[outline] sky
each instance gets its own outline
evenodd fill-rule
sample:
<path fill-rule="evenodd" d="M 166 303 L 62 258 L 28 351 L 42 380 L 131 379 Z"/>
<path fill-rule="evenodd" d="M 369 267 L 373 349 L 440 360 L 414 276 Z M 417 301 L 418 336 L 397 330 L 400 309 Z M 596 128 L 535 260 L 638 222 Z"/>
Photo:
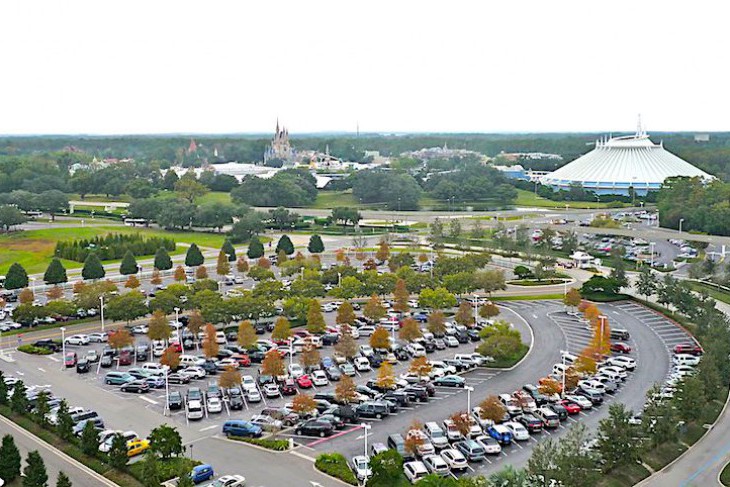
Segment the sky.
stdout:
<path fill-rule="evenodd" d="M 394 132 L 632 132 L 641 113 L 647 131 L 730 131 L 728 84 L 730 32 L 727 25 L 730 3 L 715 1 L 461 1 L 455 0 L 277 1 L 136 1 L 25 0 L 0 2 L 0 134 L 271 133 L 277 118 L 293 133 L 333 131 Z"/>

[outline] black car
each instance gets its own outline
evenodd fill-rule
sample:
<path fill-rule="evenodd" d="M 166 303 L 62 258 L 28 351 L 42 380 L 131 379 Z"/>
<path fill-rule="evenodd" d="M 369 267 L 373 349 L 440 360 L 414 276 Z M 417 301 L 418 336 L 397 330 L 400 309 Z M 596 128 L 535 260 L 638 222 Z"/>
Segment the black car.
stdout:
<path fill-rule="evenodd" d="M 470 340 L 470 336 L 469 338 L 468 332 L 460 332 L 456 333 L 455 337 L 460 344 L 464 344 L 469 342 Z"/>
<path fill-rule="evenodd" d="M 317 419 L 319 421 L 325 421 L 330 423 L 334 428 L 338 430 L 342 429 L 346 426 L 346 422 L 340 417 L 333 414 L 324 413 L 320 415 Z"/>
<path fill-rule="evenodd" d="M 322 413 L 326 410 L 332 406 L 332 403 L 327 400 L 323 399 L 315 399 L 317 412 L 321 414 Z"/>
<path fill-rule="evenodd" d="M 252 363 L 258 363 L 258 364 L 262 363 L 265 357 L 265 353 L 260 350 L 256 349 L 252 349 L 247 351 L 247 353 Z"/>
<path fill-rule="evenodd" d="M 187 384 L 191 381 L 189 376 L 176 373 L 170 373 L 167 378 L 169 383 L 174 384 Z"/>
<path fill-rule="evenodd" d="M 220 349 L 218 352 L 217 356 L 216 356 L 218 360 L 221 360 L 225 358 L 229 358 L 233 356 L 234 352 L 230 350 L 226 349 Z"/>
<path fill-rule="evenodd" d="M 408 385 L 401 391 L 408 395 L 410 399 L 414 401 L 427 402 L 429 397 L 428 389 L 417 385 Z"/>
<path fill-rule="evenodd" d="M 413 385 L 424 388 L 427 392 L 428 396 L 431 397 L 435 396 L 435 391 L 436 393 L 435 387 L 431 382 L 427 382 L 423 381 Z"/>
<path fill-rule="evenodd" d="M 60 344 L 50 339 L 44 339 L 35 341 L 32 345 L 41 348 L 45 348 L 55 353 L 62 348 Z"/>
<path fill-rule="evenodd" d="M 410 357 L 408 353 L 404 348 L 400 347 L 396 348 L 393 352 L 397 360 L 401 361 L 405 361 L 410 360 Z"/>
<path fill-rule="evenodd" d="M 256 335 L 257 334 L 262 334 L 266 333 L 267 329 L 267 327 L 266 323 L 256 323 L 254 326 Z"/>
<path fill-rule="evenodd" d="M 242 410 L 244 406 L 244 403 L 241 391 L 237 388 L 228 389 L 229 406 L 231 410 Z"/>
<path fill-rule="evenodd" d="M 81 359 L 77 361 L 76 366 L 76 372 L 79 373 L 88 373 L 90 370 L 90 362 L 86 359 Z"/>
<path fill-rule="evenodd" d="M 332 404 L 336 404 L 339 403 L 334 393 L 323 392 L 319 392 L 314 394 L 313 398 L 316 400 L 322 400 L 327 401 Z"/>
<path fill-rule="evenodd" d="M 380 400 L 384 399 L 389 401 L 394 402 L 400 407 L 409 407 L 411 400 L 410 395 L 403 391 L 390 391 L 381 396 Z"/>
<path fill-rule="evenodd" d="M 310 420 L 301 424 L 296 428 L 295 433 L 298 436 L 314 436 L 325 437 L 331 435 L 335 429 L 331 422 L 314 420 Z"/>
<path fill-rule="evenodd" d="M 258 385 L 262 387 L 267 384 L 271 384 L 275 383 L 275 380 L 273 376 L 260 374 L 257 378 Z"/>
<path fill-rule="evenodd" d="M 470 366 L 466 364 L 460 360 L 454 359 L 446 359 L 442 361 L 444 362 L 444 364 L 452 366 L 455 368 L 457 372 L 466 371 L 464 370 L 469 370 Z"/>
<path fill-rule="evenodd" d="M 141 344 L 136 347 L 136 351 L 135 351 L 138 363 L 139 361 L 143 362 L 148 360 L 149 354 L 149 346 L 146 344 Z"/>
<path fill-rule="evenodd" d="M 150 388 L 146 381 L 135 380 L 134 381 L 128 382 L 120 387 L 121 392 L 142 393 L 149 392 Z"/>
<path fill-rule="evenodd" d="M 530 395 L 535 401 L 538 406 L 544 405 L 548 402 L 548 398 L 540 392 L 538 387 L 534 385 L 530 384 L 526 384 L 523 388 L 523 390 L 530 394 Z"/>
<path fill-rule="evenodd" d="M 568 413 L 565 407 L 559 404 L 552 403 L 547 405 L 547 409 L 548 408 L 558 415 L 560 421 L 563 421 L 567 419 L 568 415 Z"/>
<path fill-rule="evenodd" d="M 468 336 L 471 341 L 476 342 L 481 340 L 481 337 L 479 331 L 475 329 L 470 329 L 466 332 Z"/>
<path fill-rule="evenodd" d="M 375 397 L 379 394 L 379 392 L 374 390 L 367 386 L 363 385 L 357 385 L 356 388 L 356 392 L 357 392 L 366 396 L 370 397 L 371 399 Z"/>
<path fill-rule="evenodd" d="M 326 346 L 333 345 L 335 345 L 339 340 L 339 335 L 335 333 L 328 333 L 321 336 L 322 344 Z"/>
<path fill-rule="evenodd" d="M 349 405 L 339 405 L 331 408 L 330 411 L 335 415 L 339 417 L 344 421 L 349 423 L 354 424 L 359 422 L 360 416 L 357 412 L 356 409 Z"/>
<path fill-rule="evenodd" d="M 189 402 L 194 400 L 198 401 L 202 401 L 203 398 L 201 389 L 198 387 L 192 387 L 187 389 L 187 401 Z"/>
<path fill-rule="evenodd" d="M 178 391 L 171 391 L 168 396 L 168 405 L 170 410 L 179 410 L 183 408 L 184 404 L 182 394 Z"/>
<path fill-rule="evenodd" d="M 367 402 L 356 406 L 355 411 L 362 417 L 381 419 L 382 418 L 389 415 L 389 409 L 386 404 L 371 402 Z"/>
<path fill-rule="evenodd" d="M 207 375 L 215 375 L 219 372 L 218 371 L 216 364 L 217 363 L 207 360 L 201 366 L 205 371 Z"/>
<path fill-rule="evenodd" d="M 379 368 L 380 366 L 383 362 L 383 358 L 380 354 L 376 353 L 369 356 L 368 360 L 370 364 L 373 369 Z"/>
<path fill-rule="evenodd" d="M 421 343 L 427 353 L 431 353 L 435 351 L 436 349 L 436 345 L 435 341 L 429 340 L 425 340 Z"/>
<path fill-rule="evenodd" d="M 238 335 L 237 331 L 232 331 L 225 334 L 227 341 L 232 342 L 233 342 L 237 341 L 238 337 Z"/>
<path fill-rule="evenodd" d="M 516 416 L 514 419 L 520 423 L 531 433 L 539 432 L 543 430 L 543 425 L 542 421 L 533 415 L 528 413 L 527 413 Z"/>

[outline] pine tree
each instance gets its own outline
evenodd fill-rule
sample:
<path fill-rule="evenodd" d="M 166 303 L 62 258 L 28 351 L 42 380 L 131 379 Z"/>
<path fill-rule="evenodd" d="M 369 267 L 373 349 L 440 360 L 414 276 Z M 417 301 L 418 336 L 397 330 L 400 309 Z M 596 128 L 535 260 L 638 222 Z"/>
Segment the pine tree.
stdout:
<path fill-rule="evenodd" d="M 185 261 L 185 265 L 189 267 L 194 267 L 202 265 L 204 262 L 204 258 L 197 244 L 192 243 L 188 250 L 186 254 Z"/>
<path fill-rule="evenodd" d="M 294 247 L 292 242 L 287 234 L 282 235 L 277 244 L 276 249 L 277 255 L 280 251 L 284 251 L 288 255 L 292 255 L 294 252 Z"/>
<path fill-rule="evenodd" d="M 27 287 L 29 282 L 27 273 L 23 266 L 16 262 L 11 265 L 6 274 L 5 287 L 7 290 L 11 290 L 23 288 Z"/>
<path fill-rule="evenodd" d="M 235 262 L 237 258 L 235 249 L 230 240 L 226 238 L 223 245 L 221 250 L 228 256 L 228 261 L 231 262 Z"/>
<path fill-rule="evenodd" d="M 320 236 L 315 234 L 310 237 L 308 247 L 308 251 L 313 254 L 318 254 L 324 252 L 325 248 L 322 240 Z"/>
<path fill-rule="evenodd" d="M 257 236 L 253 236 L 250 241 L 247 252 L 247 256 L 251 259 L 258 259 L 264 255 L 264 248 L 262 244 Z"/>
<path fill-rule="evenodd" d="M 109 462 L 111 466 L 117 469 L 124 469 L 127 463 L 128 459 L 126 442 L 124 438 L 121 434 L 115 434 L 112 440 L 111 447 L 109 453 Z"/>
<path fill-rule="evenodd" d="M 87 421 L 82 430 L 80 443 L 82 451 L 87 455 L 92 456 L 95 454 L 98 448 L 98 437 L 99 435 L 93 422 Z"/>
<path fill-rule="evenodd" d="M 26 414 L 28 409 L 27 389 L 23 381 L 20 381 L 15 384 L 13 394 L 10 401 L 10 406 L 13 412 L 22 415 Z"/>
<path fill-rule="evenodd" d="M 69 478 L 63 471 L 59 471 L 56 484 L 56 487 L 72 487 L 72 483 Z"/>
<path fill-rule="evenodd" d="M 21 456 L 12 436 L 9 434 L 3 436 L 0 448 L 0 470 L 3 480 L 10 483 L 21 474 Z"/>
<path fill-rule="evenodd" d="M 0 371 L 0 405 L 7 405 L 8 401 L 8 388 L 6 383 L 5 382 L 4 375 L 2 371 Z"/>
<path fill-rule="evenodd" d="M 159 247 L 155 255 L 154 262 L 154 268 L 158 270 L 168 270 L 172 268 L 173 264 L 171 259 L 167 251 L 164 247 Z"/>
<path fill-rule="evenodd" d="M 47 487 L 48 477 L 44 461 L 37 450 L 29 452 L 26 461 L 26 466 L 23 471 L 24 475 L 25 475 L 22 482 L 22 487 Z"/>
<path fill-rule="evenodd" d="M 138 273 L 138 265 L 136 260 L 132 252 L 128 250 L 125 254 L 122 260 L 120 267 L 120 274 L 125 275 L 130 275 Z"/>
<path fill-rule="evenodd" d="M 69 440 L 73 437 L 73 420 L 69 412 L 68 404 L 65 399 L 61 401 L 57 415 L 56 430 L 58 434 L 62 439 Z"/>
<path fill-rule="evenodd" d="M 66 270 L 58 258 L 53 258 L 46 270 L 44 274 L 44 282 L 48 284 L 58 284 L 67 282 L 67 275 Z"/>
<path fill-rule="evenodd" d="M 219 276 L 223 276 L 227 275 L 230 271 L 230 266 L 228 257 L 223 249 L 219 253 L 217 261 L 216 272 Z"/>
<path fill-rule="evenodd" d="M 82 270 L 82 278 L 86 280 L 94 280 L 103 278 L 105 275 L 105 271 L 101 262 L 98 256 L 94 252 L 90 252 L 84 262 L 84 266 Z"/>

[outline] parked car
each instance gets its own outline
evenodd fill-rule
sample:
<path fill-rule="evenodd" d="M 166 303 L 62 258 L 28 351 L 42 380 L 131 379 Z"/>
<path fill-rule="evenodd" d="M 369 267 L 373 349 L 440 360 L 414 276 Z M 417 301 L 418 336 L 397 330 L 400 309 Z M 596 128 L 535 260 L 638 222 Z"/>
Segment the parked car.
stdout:
<path fill-rule="evenodd" d="M 465 387 L 466 381 L 463 377 L 454 375 L 446 375 L 448 376 L 441 377 L 434 380 L 434 385 L 438 386 L 447 387 L 453 387 L 460 388 Z"/>
<path fill-rule="evenodd" d="M 422 462 L 430 474 L 434 474 L 443 477 L 447 477 L 450 473 L 450 467 L 446 462 L 440 455 L 436 454 L 427 455 L 422 458 Z"/>
<path fill-rule="evenodd" d="M 194 467 L 190 475 L 191 479 L 192 479 L 194 484 L 198 484 L 209 480 L 213 478 L 215 474 L 214 473 L 213 467 L 207 464 L 199 465 Z"/>
<path fill-rule="evenodd" d="M 482 446 L 478 443 L 472 439 L 467 439 L 457 442 L 454 446 L 466 457 L 468 461 L 472 461 L 477 462 L 484 460 L 486 452 Z"/>
<path fill-rule="evenodd" d="M 222 428 L 222 433 L 227 436 L 254 437 L 258 437 L 262 436 L 262 429 L 260 426 L 256 425 L 251 422 L 242 420 L 230 420 L 225 422 Z"/>
<path fill-rule="evenodd" d="M 171 391 L 168 396 L 168 406 L 170 410 L 179 410 L 183 408 L 184 404 L 182 394 L 178 391 Z"/>
<path fill-rule="evenodd" d="M 369 458 L 364 455 L 359 455 L 351 458 L 351 467 L 355 475 L 358 480 L 363 481 L 367 480 L 372 474 L 369 464 Z"/>
<path fill-rule="evenodd" d="M 411 461 L 403 464 L 403 468 L 404 474 L 408 481 L 412 484 L 416 483 L 429 474 L 429 472 L 423 463 L 419 461 Z"/>
<path fill-rule="evenodd" d="M 122 385 L 120 389 L 123 392 L 140 393 L 144 393 L 149 392 L 150 388 L 146 381 L 142 380 L 132 380 L 134 381 L 127 382 Z"/>
<path fill-rule="evenodd" d="M 311 419 L 297 426 L 294 433 L 298 436 L 314 436 L 325 437 L 330 435 L 334 432 L 334 427 L 331 423 L 324 421 L 319 421 L 315 419 Z"/>
<path fill-rule="evenodd" d="M 468 467 L 468 463 L 466 459 L 462 453 L 458 450 L 453 448 L 448 448 L 441 451 L 440 454 L 443 459 L 449 466 L 450 470 L 455 471 L 465 471 Z"/>
<path fill-rule="evenodd" d="M 513 437 L 511 431 L 503 425 L 494 425 L 487 428 L 486 433 L 500 443 L 500 445 L 507 445 L 511 444 Z"/>

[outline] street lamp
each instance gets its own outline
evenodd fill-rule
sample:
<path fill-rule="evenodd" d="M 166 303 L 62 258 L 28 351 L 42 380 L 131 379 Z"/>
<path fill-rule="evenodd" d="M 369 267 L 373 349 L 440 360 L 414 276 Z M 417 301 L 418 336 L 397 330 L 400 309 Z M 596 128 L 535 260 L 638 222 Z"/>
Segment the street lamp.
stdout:
<path fill-rule="evenodd" d="M 341 280 L 342 276 L 340 272 L 338 272 L 338 286 L 342 285 L 341 284 Z"/>
<path fill-rule="evenodd" d="M 650 242 L 650 250 L 651 254 L 650 267 L 653 268 L 654 266 L 654 250 L 655 242 Z"/>
<path fill-rule="evenodd" d="M 60 327 L 60 329 L 62 336 L 62 350 L 63 358 L 64 362 L 62 366 L 62 370 L 66 369 L 65 368 L 65 358 L 66 354 L 65 347 L 65 334 L 66 328 L 64 327 Z"/>
<path fill-rule="evenodd" d="M 569 352 L 561 350 L 562 362 L 563 367 L 562 370 L 562 378 L 561 397 L 564 398 L 565 396 L 565 391 L 566 369 L 566 354 Z"/>
<path fill-rule="evenodd" d="M 100 300 L 100 304 L 101 324 L 101 330 L 103 333 L 105 329 L 104 312 L 104 295 L 100 294 L 99 298 Z"/>
<path fill-rule="evenodd" d="M 364 434 L 363 433 L 364 439 L 364 454 L 367 458 L 368 455 L 367 444 L 368 431 L 373 427 L 369 424 L 365 423 L 361 423 L 361 427 L 363 428 Z"/>
<path fill-rule="evenodd" d="M 682 226 L 684 219 L 685 218 L 680 218 L 679 223 L 679 232 L 681 235 L 682 231 Z"/>
<path fill-rule="evenodd" d="M 163 368 L 165 375 L 165 397 L 166 395 L 165 402 L 164 414 L 166 417 L 169 412 L 169 383 L 168 381 L 169 367 L 165 367 L 167 368 Z"/>
<path fill-rule="evenodd" d="M 474 325 L 476 326 L 478 322 L 478 314 L 479 300 L 479 296 L 475 293 L 473 294 L 474 300 L 474 307 L 473 305 L 474 311 Z"/>
<path fill-rule="evenodd" d="M 289 347 L 289 366 L 291 367 L 293 359 L 293 344 L 292 339 L 290 336 L 287 341 L 288 341 Z"/>
<path fill-rule="evenodd" d="M 475 391 L 474 390 L 474 387 L 469 386 L 465 386 L 464 389 L 466 390 L 467 394 L 467 413 L 468 415 L 470 410 L 471 412 L 471 392 Z"/>
<path fill-rule="evenodd" d="M 180 337 L 179 316 L 180 307 L 176 307 L 174 308 L 175 314 L 175 326 L 178 342 L 178 344 L 182 347 L 181 337 Z"/>

